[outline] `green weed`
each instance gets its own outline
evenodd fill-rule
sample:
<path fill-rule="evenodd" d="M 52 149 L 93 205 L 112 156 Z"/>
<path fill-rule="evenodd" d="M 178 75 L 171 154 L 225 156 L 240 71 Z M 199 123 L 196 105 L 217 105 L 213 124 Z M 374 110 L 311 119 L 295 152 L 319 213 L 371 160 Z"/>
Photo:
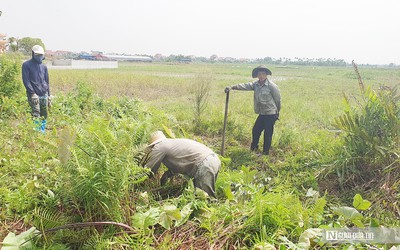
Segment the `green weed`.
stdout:
<path fill-rule="evenodd" d="M 117 249 L 162 249 L 177 248 L 250 249 L 255 247 L 302 248 L 310 239 L 310 245 L 324 249 L 328 246 L 317 245 L 314 229 L 331 224 L 343 226 L 396 225 L 395 200 L 398 194 L 398 135 L 395 130 L 398 116 L 397 103 L 390 101 L 399 94 L 387 90 L 377 92 L 370 96 L 359 96 L 354 76 L 349 68 L 313 67 L 270 67 L 274 74 L 272 79 L 281 89 L 283 105 L 280 120 L 276 125 L 271 155 L 267 157 L 250 152 L 251 129 L 257 114 L 253 113 L 251 92 L 231 92 L 227 131 L 227 158 L 222 158 L 223 164 L 216 183 L 218 201 L 210 201 L 194 190 L 192 182 L 176 178 L 165 187 L 159 187 L 158 178 L 147 179 L 148 170 L 139 167 L 150 132 L 161 129 L 176 137 L 195 138 L 216 150 L 220 149 L 225 95 L 223 91 L 225 86 L 252 80 L 249 75 L 254 65 L 240 64 L 186 65 L 123 63 L 119 69 L 105 70 L 50 70 L 51 86 L 54 95 L 53 106 L 48 119 L 49 128 L 44 135 L 34 132 L 25 95 L 15 92 L 14 98 L 3 98 L 2 112 L 8 113 L 0 119 L 0 222 L 0 240 L 17 227 L 27 231 L 33 225 L 42 232 L 33 244 L 38 248 L 59 249 L 77 248 L 84 249 L 104 248 Z M 339 181 L 323 170 L 336 166 L 345 181 L 350 176 L 363 174 L 360 163 L 368 160 L 390 176 L 376 190 L 384 195 L 360 193 L 372 203 L 365 211 L 367 200 L 349 193 L 332 193 Z M 213 78 L 209 87 L 207 108 L 201 110 L 199 126 L 194 137 L 193 91 L 191 87 L 197 77 L 205 73 Z M 65 223 L 112 220 L 136 227 L 134 232 L 124 232 L 110 226 L 60 230 L 52 233 L 43 233 L 44 229 Z M 368 75 L 364 82 L 372 89 L 398 81 L 400 76 L 397 69 L 365 69 Z M 331 123 L 347 109 L 350 115 L 348 120 L 358 117 L 360 129 L 339 132 Z M 342 91 L 363 101 L 367 110 L 346 107 L 342 101 Z M 352 137 L 362 130 L 368 131 L 367 146 L 361 144 L 362 137 Z M 361 214 L 355 218 L 348 217 L 346 205 Z M 381 129 L 381 138 L 374 132 L 377 128 Z M 350 196 L 355 203 L 349 204 Z M 326 191 L 321 198 L 318 194 Z"/>

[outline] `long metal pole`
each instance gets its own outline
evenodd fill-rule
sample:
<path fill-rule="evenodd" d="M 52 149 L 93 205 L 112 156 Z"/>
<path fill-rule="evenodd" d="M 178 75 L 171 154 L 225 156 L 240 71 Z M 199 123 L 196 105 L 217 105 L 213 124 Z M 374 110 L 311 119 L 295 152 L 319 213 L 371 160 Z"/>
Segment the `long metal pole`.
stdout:
<path fill-rule="evenodd" d="M 231 91 L 226 92 L 226 98 L 225 109 L 224 120 L 223 129 L 222 142 L 221 151 L 221 155 L 224 156 L 225 150 L 225 141 L 226 127 L 227 123 L 228 109 L 229 97 L 229 93 Z"/>

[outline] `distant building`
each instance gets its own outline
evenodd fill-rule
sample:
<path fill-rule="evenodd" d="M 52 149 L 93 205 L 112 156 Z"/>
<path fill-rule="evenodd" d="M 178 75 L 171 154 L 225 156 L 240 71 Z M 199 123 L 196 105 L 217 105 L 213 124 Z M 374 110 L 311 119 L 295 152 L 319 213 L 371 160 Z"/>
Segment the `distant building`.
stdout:
<path fill-rule="evenodd" d="M 83 60 L 63 59 L 57 59 L 59 60 L 54 60 L 50 63 L 47 64 L 48 68 L 59 69 L 92 69 L 111 68 L 118 68 L 118 62 L 116 61 L 94 60 Z"/>
<path fill-rule="evenodd" d="M 85 54 L 79 54 L 77 58 L 74 59 L 81 60 L 96 60 L 96 56 L 95 55 Z"/>
<path fill-rule="evenodd" d="M 189 63 L 193 61 L 192 60 L 191 58 L 179 58 L 178 57 L 177 62 L 185 63 Z"/>
<path fill-rule="evenodd" d="M 50 50 L 46 50 L 45 54 L 46 56 L 47 57 L 53 59 L 63 59 L 67 58 L 70 59 L 76 57 L 76 53 L 75 53 L 68 51 L 60 50 L 54 51 Z"/>
<path fill-rule="evenodd" d="M 151 62 L 154 60 L 150 57 L 146 56 L 141 56 L 125 55 L 121 55 L 105 54 L 103 56 L 111 60 L 122 61 L 139 62 Z"/>

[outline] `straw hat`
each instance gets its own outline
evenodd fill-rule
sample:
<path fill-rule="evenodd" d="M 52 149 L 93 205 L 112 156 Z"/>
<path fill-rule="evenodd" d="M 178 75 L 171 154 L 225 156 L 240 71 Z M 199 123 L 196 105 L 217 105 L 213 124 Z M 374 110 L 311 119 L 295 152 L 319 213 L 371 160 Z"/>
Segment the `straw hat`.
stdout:
<path fill-rule="evenodd" d="M 151 146 L 157 143 L 162 141 L 162 140 L 166 139 L 166 137 L 162 131 L 156 131 L 152 133 L 150 137 L 150 142 L 149 146 Z"/>
<path fill-rule="evenodd" d="M 272 73 L 269 69 L 262 65 L 260 66 L 259 66 L 253 69 L 252 73 L 252 77 L 254 78 L 258 78 L 257 77 L 259 71 L 263 71 L 266 72 L 267 75 L 272 75 Z"/>

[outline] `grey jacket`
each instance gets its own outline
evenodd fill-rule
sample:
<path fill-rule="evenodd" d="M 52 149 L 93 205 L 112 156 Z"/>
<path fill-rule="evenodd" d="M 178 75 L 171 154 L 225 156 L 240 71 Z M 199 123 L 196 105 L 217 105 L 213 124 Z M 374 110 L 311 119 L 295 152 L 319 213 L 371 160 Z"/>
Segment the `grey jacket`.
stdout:
<path fill-rule="evenodd" d="M 257 81 L 239 84 L 233 86 L 230 88 L 237 90 L 254 90 L 254 112 L 261 115 L 270 115 L 279 113 L 281 106 L 281 97 L 280 92 L 276 84 L 271 81 L 267 79 L 265 84 L 260 85 L 258 79 Z"/>
<path fill-rule="evenodd" d="M 159 168 L 162 162 L 168 169 L 174 173 L 184 174 L 185 175 L 192 178 L 194 177 L 198 169 L 199 164 L 208 156 L 214 153 L 211 149 L 204 145 L 200 143 L 193 140 L 187 139 L 172 139 L 166 138 L 160 142 L 155 144 L 152 148 L 150 153 L 148 162 L 146 162 L 145 167 L 151 168 L 152 172 L 156 173 Z"/>

